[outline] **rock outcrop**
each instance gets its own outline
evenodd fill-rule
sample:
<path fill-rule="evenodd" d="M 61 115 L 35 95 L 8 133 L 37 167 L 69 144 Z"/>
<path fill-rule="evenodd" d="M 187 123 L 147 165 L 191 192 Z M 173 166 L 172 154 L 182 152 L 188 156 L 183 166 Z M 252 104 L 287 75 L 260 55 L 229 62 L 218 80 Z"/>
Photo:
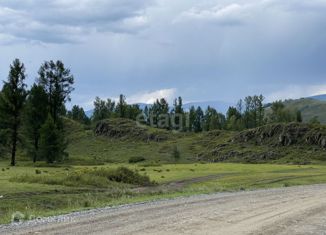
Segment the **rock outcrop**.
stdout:
<path fill-rule="evenodd" d="M 104 136 L 109 138 L 120 139 L 131 139 L 135 141 L 139 140 L 142 141 L 153 141 L 160 142 L 168 139 L 168 135 L 164 130 L 160 130 L 150 131 L 149 128 L 139 125 L 134 121 L 127 119 L 122 119 L 116 118 L 118 119 L 109 119 L 98 122 L 96 126 L 94 131 L 96 136 Z"/>
<path fill-rule="evenodd" d="M 306 124 L 296 123 L 291 123 L 289 124 L 276 124 L 268 125 L 253 129 L 244 131 L 235 136 L 232 141 L 241 143 L 252 142 L 258 145 L 286 146 L 297 145 L 303 145 L 301 144 L 310 145 L 315 145 L 321 148 L 326 149 L 326 128 L 321 126 L 317 127 Z"/>

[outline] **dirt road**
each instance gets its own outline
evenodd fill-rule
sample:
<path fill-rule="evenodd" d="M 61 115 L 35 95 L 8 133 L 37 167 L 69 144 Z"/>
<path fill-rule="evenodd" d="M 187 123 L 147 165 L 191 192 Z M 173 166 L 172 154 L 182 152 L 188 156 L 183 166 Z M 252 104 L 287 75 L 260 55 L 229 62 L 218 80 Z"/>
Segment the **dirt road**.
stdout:
<path fill-rule="evenodd" d="M 114 234 L 202 234 L 282 234 L 286 235 L 291 234 L 326 234 L 326 185 L 309 186 L 233 193 L 223 193 L 211 195 L 194 196 L 189 198 L 180 198 L 173 200 L 163 201 L 103 209 L 57 217 L 61 222 L 46 223 L 42 222 L 31 222 L 17 226 L 0 227 L 0 234 L 95 234 L 99 235 Z"/>

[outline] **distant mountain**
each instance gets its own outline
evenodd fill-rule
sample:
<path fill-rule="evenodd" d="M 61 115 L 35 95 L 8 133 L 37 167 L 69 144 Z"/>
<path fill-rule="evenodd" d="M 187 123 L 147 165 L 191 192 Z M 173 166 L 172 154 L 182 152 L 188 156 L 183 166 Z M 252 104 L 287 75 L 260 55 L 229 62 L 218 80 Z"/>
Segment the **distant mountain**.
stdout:
<path fill-rule="evenodd" d="M 321 101 L 326 101 L 326 94 L 322 94 L 324 95 L 318 95 L 309 97 L 309 98 Z"/>
<path fill-rule="evenodd" d="M 94 110 L 87 110 L 89 111 L 85 111 L 86 116 L 90 118 L 93 114 Z"/>
<path fill-rule="evenodd" d="M 185 110 L 189 110 L 193 105 L 195 108 L 200 107 L 203 109 L 207 109 L 208 105 L 209 106 L 224 114 L 226 114 L 227 111 L 230 106 L 232 106 L 236 105 L 228 102 L 218 101 L 205 101 L 201 102 L 193 102 L 184 104 L 184 106 L 183 106 Z"/>
<path fill-rule="evenodd" d="M 192 106 L 196 107 L 194 108 L 201 107 L 204 111 L 209 106 L 216 109 L 217 111 L 225 114 L 230 106 L 235 105 L 227 102 L 217 101 L 204 101 L 202 102 L 192 102 L 183 104 L 183 106 L 184 110 L 189 111 Z M 147 107 L 151 107 L 151 104 L 139 103 L 138 104 L 141 109 L 144 109 L 147 105 Z M 170 109 L 174 108 L 171 105 L 170 104 Z"/>
<path fill-rule="evenodd" d="M 192 106 L 196 107 L 194 108 L 201 107 L 204 111 L 209 106 L 224 114 L 226 114 L 227 111 L 230 106 L 234 106 L 234 104 L 226 102 L 220 101 L 204 101 L 202 102 L 197 102 L 185 103 L 183 106 L 183 107 L 185 111 L 189 111 Z M 139 103 L 138 104 L 141 109 L 145 109 L 146 106 L 151 108 L 151 104 Z M 84 113 L 89 117 L 91 117 L 93 114 L 93 110 L 89 110 Z M 172 108 L 172 107 L 170 104 L 170 108 Z"/>
<path fill-rule="evenodd" d="M 146 106 L 149 108 L 153 105 L 149 104 L 143 103 L 137 103 L 138 106 L 139 104 L 140 109 L 144 110 Z"/>

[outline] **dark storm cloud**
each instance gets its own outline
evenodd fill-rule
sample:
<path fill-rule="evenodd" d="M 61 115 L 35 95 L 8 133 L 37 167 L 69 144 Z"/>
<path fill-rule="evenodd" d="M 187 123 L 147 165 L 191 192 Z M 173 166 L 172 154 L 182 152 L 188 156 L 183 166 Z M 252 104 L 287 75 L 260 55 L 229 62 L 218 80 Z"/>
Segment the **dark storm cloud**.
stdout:
<path fill-rule="evenodd" d="M 154 96 L 169 96 L 181 95 L 187 100 L 223 100 L 232 102 L 246 95 L 264 93 L 269 100 L 273 99 L 306 96 L 318 93 L 326 93 L 326 13 L 326 0 L 200 0 L 145 0 L 89 0 L 47 1 L 43 0 L 7 1 L 0 0 L 0 48 L 2 52 L 1 64 L 8 64 L 12 58 L 19 57 L 30 62 L 30 67 L 36 67 L 29 70 L 34 78 L 39 63 L 46 59 L 62 59 L 74 72 L 76 79 L 75 103 L 88 104 L 98 95 L 102 97 L 116 97 L 122 92 L 133 101 L 153 100 Z"/>
<path fill-rule="evenodd" d="M 52 1 L 38 0 L 26 0 L 22 1 L 16 0 L 2 0 L 0 3 L 0 33 L 20 39 L 50 43 L 78 42 L 82 40 L 90 34 L 97 31 L 127 33 L 135 33 L 146 25 L 146 19 L 143 15 L 146 7 L 152 4 L 152 0 L 77 0 L 56 0 Z"/>

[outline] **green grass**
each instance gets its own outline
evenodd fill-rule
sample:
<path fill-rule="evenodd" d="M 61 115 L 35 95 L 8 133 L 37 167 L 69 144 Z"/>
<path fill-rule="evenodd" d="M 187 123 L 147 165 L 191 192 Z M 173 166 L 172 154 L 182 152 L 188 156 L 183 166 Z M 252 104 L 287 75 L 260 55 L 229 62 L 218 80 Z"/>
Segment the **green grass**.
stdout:
<path fill-rule="evenodd" d="M 144 164 L 160 164 L 183 163 L 190 163 L 203 161 L 208 162 L 222 161 L 226 162 L 243 163 L 265 163 L 288 164 L 323 164 L 326 160 L 325 155 L 325 151 L 317 146 L 303 144 L 283 147 L 277 145 L 278 136 L 275 136 L 274 140 L 266 140 L 269 144 L 258 145 L 252 142 L 244 143 L 232 141 L 238 133 L 229 131 L 217 131 L 198 133 L 181 133 L 147 128 L 147 133 L 153 133 L 159 131 L 161 136 L 165 136 L 165 140 L 157 142 L 155 141 L 145 141 L 142 139 L 123 137 L 123 138 L 103 136 L 96 136 L 91 128 L 87 128 L 71 120 L 65 120 L 70 145 L 68 146 L 69 158 L 65 163 L 69 165 L 98 165 L 110 163 L 128 163 L 130 159 L 145 159 Z M 137 125 L 129 120 L 126 128 L 124 120 L 115 120 L 115 125 L 118 125 L 117 129 L 127 128 L 122 133 L 137 132 Z M 266 155 L 266 153 L 274 153 L 275 159 L 260 157 Z M 180 153 L 180 158 L 176 159 L 173 151 L 177 148 Z M 224 157 L 233 152 L 235 156 Z M 128 129 L 136 128 L 134 131 Z"/>
<path fill-rule="evenodd" d="M 217 144 L 227 142 L 232 136 L 232 132 L 217 132 L 222 134 L 215 136 L 211 134 L 203 133 L 196 134 L 192 133 L 180 133 L 163 130 L 159 130 L 147 127 L 147 133 L 163 133 L 159 135 L 166 136 L 166 140 L 158 142 L 154 141 L 145 141 L 135 138 L 113 138 L 105 136 L 96 136 L 92 130 L 85 130 L 85 127 L 71 120 L 66 120 L 66 123 L 69 142 L 68 153 L 69 151 L 69 160 L 65 163 L 72 165 L 97 165 L 109 163 L 128 163 L 131 158 L 145 158 L 147 163 L 172 163 L 176 162 L 173 153 L 174 148 L 177 147 L 181 155 L 178 163 L 191 163 L 195 161 L 200 153 L 213 148 Z M 128 125 L 128 130 L 134 127 Z"/>
<path fill-rule="evenodd" d="M 23 153 L 19 151 L 17 167 L 9 167 L 9 159 L 0 160 L 0 223 L 7 223 L 11 221 L 12 214 L 18 211 L 30 217 L 47 216 L 92 208 L 181 196 L 187 196 L 196 194 L 228 191 L 251 190 L 263 188 L 282 187 L 322 183 L 326 183 L 325 151 L 313 146 L 293 146 L 283 147 L 232 142 L 236 133 L 225 131 L 216 131 L 205 133 L 177 133 L 160 130 L 160 134 L 167 135 L 165 141 L 145 141 L 137 139 L 123 138 L 96 137 L 91 129 L 75 122 L 67 120 L 66 125 L 69 142 L 68 152 L 70 156 L 64 163 L 51 165 L 41 162 L 34 164 Z M 138 179 L 149 179 L 159 184 L 153 186 L 119 179 L 112 177 L 112 172 L 116 172 L 119 167 L 127 167 L 141 175 Z M 239 164 L 239 162 L 248 163 L 256 159 L 253 156 L 272 151 L 283 154 L 281 158 L 274 160 L 266 159 L 263 164 Z M 233 151 L 240 153 L 235 157 L 227 160 L 236 163 L 207 163 L 215 158 L 217 153 L 225 155 Z M 128 163 L 130 159 L 142 159 L 146 161 L 132 164 Z M 173 152 L 177 148 L 180 153 L 180 159 L 175 159 Z M 149 133 L 158 131 L 149 127 Z M 293 165 L 312 163 L 316 165 Z M 129 121 L 128 128 L 132 128 Z"/>
<path fill-rule="evenodd" d="M 257 164 L 233 164 L 229 163 L 211 164 L 163 164 L 159 166 L 144 167 L 143 165 L 114 164 L 95 166 L 83 166 L 50 168 L 26 166 L 20 166 L 7 170 L 7 164 L 1 161 L 0 168 L 6 171 L 0 171 L 1 192 L 0 207 L 0 223 L 8 223 L 11 219 L 11 215 L 18 210 L 24 214 L 36 216 L 46 216 L 97 207 L 117 205 L 127 203 L 137 202 L 197 194 L 227 191 L 250 190 L 262 188 L 281 187 L 322 183 L 326 183 L 326 166 L 316 165 L 309 166 Z M 159 184 L 159 190 L 152 190 L 156 187 L 149 187 L 150 191 L 134 191 L 138 186 L 125 184 L 113 183 L 94 186 L 91 182 L 95 182 L 99 179 L 90 177 L 88 172 L 98 169 L 114 170 L 122 166 L 126 166 L 142 175 L 146 175 Z M 84 172 L 88 180 L 83 180 L 76 184 L 64 184 L 59 179 L 75 172 Z M 34 181 L 41 178 L 58 180 L 57 184 L 50 184 L 45 180 Z M 169 187 L 169 182 L 184 182 L 178 187 Z M 199 181 L 191 181 L 196 178 L 210 176 Z M 17 181 L 20 177 L 25 177 L 25 180 Z M 36 174 L 36 169 L 43 173 Z"/>

